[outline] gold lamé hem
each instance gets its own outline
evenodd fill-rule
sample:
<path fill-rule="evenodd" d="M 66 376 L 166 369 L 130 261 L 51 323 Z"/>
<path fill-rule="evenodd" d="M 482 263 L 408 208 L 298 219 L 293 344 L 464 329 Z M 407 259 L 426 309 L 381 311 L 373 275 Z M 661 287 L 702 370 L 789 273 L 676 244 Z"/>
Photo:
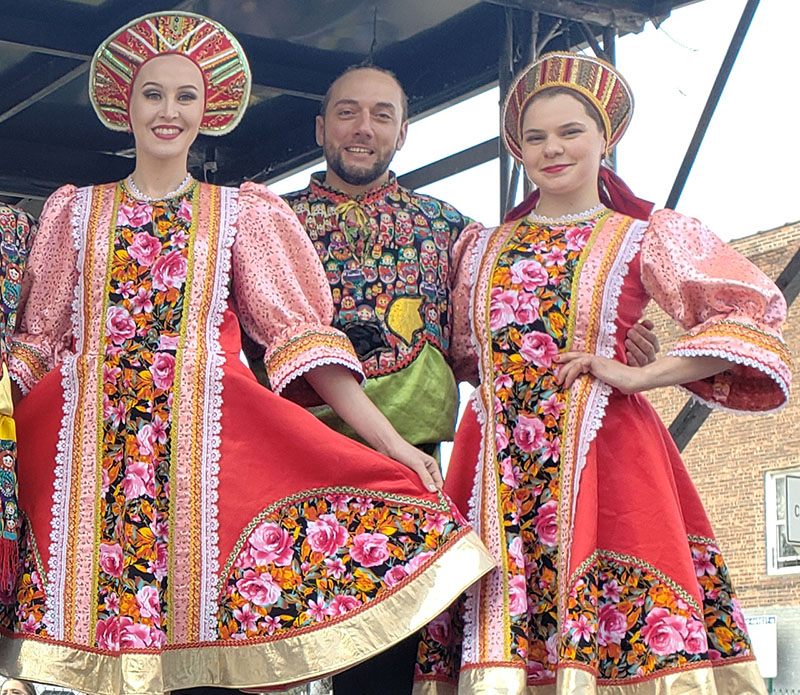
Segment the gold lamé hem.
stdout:
<path fill-rule="evenodd" d="M 33 681 L 62 686 L 96 695 L 154 695 L 192 687 L 217 686 L 232 688 L 253 688 L 275 686 L 317 679 L 359 663 L 384 650 L 418 630 L 447 608 L 466 588 L 492 569 L 495 562 L 473 531 L 460 538 L 412 582 L 359 614 L 331 625 L 274 641 L 239 645 L 233 642 L 167 649 L 157 654 L 124 654 L 117 656 L 93 653 L 74 647 L 25 638 L 0 638 L 0 673 Z"/>
<path fill-rule="evenodd" d="M 768 695 L 754 659 L 712 667 L 689 669 L 634 683 L 609 685 L 598 684 L 596 678 L 589 672 L 574 668 L 565 668 L 558 671 L 556 684 L 531 686 L 525 685 L 526 675 L 523 670 L 506 667 L 489 667 L 468 669 L 461 672 L 458 686 L 448 683 L 432 681 L 419 681 L 414 684 L 413 695 L 689 695 Z"/>

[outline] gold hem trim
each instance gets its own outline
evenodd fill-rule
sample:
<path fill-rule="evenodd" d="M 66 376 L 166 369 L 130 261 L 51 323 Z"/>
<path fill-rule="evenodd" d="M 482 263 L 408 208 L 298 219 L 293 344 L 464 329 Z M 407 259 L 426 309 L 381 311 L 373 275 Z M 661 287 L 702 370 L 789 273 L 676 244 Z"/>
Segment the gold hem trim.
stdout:
<path fill-rule="evenodd" d="M 691 668 L 632 683 L 605 685 L 599 682 L 591 672 L 569 667 L 558 670 L 556 682 L 545 685 L 531 686 L 525 684 L 526 674 L 522 668 L 502 667 L 482 667 L 462 670 L 457 688 L 454 684 L 437 681 L 418 681 L 414 683 L 413 695 L 687 695 L 766 695 L 766 690 L 755 661 L 751 659 L 712 667 L 706 666 Z"/>
<path fill-rule="evenodd" d="M 157 654 L 129 653 L 113 656 L 30 638 L 0 639 L 0 672 L 19 678 L 62 686 L 97 695 L 154 695 L 190 687 L 219 686 L 233 688 L 259 688 L 289 684 L 320 678 L 362 662 L 414 633 L 442 612 L 470 585 L 493 568 L 495 563 L 474 532 L 468 532 L 411 583 L 359 614 L 319 629 L 273 641 L 244 645 L 233 643 L 168 648 Z"/>

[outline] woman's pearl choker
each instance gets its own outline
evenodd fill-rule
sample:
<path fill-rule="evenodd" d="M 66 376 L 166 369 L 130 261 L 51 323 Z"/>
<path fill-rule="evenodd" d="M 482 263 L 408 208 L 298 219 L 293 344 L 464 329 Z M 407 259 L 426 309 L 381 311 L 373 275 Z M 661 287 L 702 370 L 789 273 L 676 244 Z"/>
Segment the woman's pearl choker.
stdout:
<path fill-rule="evenodd" d="M 186 176 L 183 180 L 173 191 L 169 192 L 163 196 L 155 197 L 149 197 L 142 193 L 135 184 L 130 174 L 124 181 L 126 186 L 134 198 L 144 202 L 151 203 L 157 201 L 167 200 L 175 197 L 185 192 L 193 182 L 193 176 L 188 172 Z"/>

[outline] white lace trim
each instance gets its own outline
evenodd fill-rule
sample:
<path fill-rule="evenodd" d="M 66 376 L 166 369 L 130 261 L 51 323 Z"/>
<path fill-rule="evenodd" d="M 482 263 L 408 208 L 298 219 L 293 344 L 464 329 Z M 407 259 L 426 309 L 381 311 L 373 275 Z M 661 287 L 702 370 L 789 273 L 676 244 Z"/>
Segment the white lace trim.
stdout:
<path fill-rule="evenodd" d="M 364 387 L 366 383 L 366 378 L 360 366 L 360 364 L 340 357 L 321 357 L 315 359 L 299 368 L 294 370 L 277 385 L 273 386 L 273 392 L 279 395 L 294 381 L 308 372 L 320 366 L 331 364 L 338 364 L 346 367 L 351 371 L 356 373 L 360 378 L 359 384 Z"/>
<path fill-rule="evenodd" d="M 200 636 L 200 641 L 214 641 L 217 637 L 217 594 L 216 587 L 219 581 L 218 512 L 218 481 L 220 467 L 221 421 L 223 398 L 223 383 L 225 356 L 220 346 L 219 337 L 228 298 L 231 267 L 231 249 L 235 240 L 236 226 L 239 210 L 237 189 L 221 187 L 221 214 L 217 266 L 214 270 L 214 281 L 206 329 L 206 345 L 208 357 L 204 378 L 203 438 L 202 463 L 202 489 L 203 493 L 200 537 L 204 546 L 202 554 L 201 577 L 202 594 Z"/>
<path fill-rule="evenodd" d="M 19 374 L 9 369 L 8 374 L 11 379 L 18 387 L 23 396 L 27 395 L 29 393 L 30 389 Z"/>
<path fill-rule="evenodd" d="M 587 221 L 597 216 L 607 208 L 603 203 L 598 203 L 597 205 L 581 212 L 563 215 L 556 217 L 550 217 L 536 214 L 534 209 L 525 217 L 532 222 L 549 225 L 559 225 L 582 221 Z"/>
<path fill-rule="evenodd" d="M 64 359 L 61 366 L 62 384 L 63 413 L 55 460 L 53 502 L 51 517 L 50 551 L 50 562 L 47 571 L 48 591 L 46 601 L 46 609 L 43 622 L 51 638 L 61 640 L 64 636 L 63 610 L 69 506 L 69 493 L 71 488 L 74 430 L 78 391 L 77 358 L 83 346 L 84 336 L 83 316 L 84 292 L 83 280 L 89 205 L 91 199 L 92 187 L 77 189 L 72 212 L 72 235 L 77 253 L 78 276 L 74 290 L 71 321 L 75 343 L 75 351 Z"/>
<path fill-rule="evenodd" d="M 631 225 L 608 273 L 608 279 L 605 283 L 601 305 L 599 333 L 595 354 L 608 358 L 613 358 L 616 340 L 618 309 L 619 299 L 624 281 L 628 273 L 630 264 L 638 251 L 647 226 L 647 222 L 636 220 Z M 608 402 L 613 387 L 596 379 L 587 402 L 586 415 L 580 426 L 578 436 L 573 479 L 573 497 L 571 518 L 575 518 L 576 509 L 581 477 L 590 445 L 596 437 L 604 419 Z M 574 528 L 570 527 L 569 532 L 569 547 L 572 546 Z M 573 312 L 577 307 L 570 307 Z"/>
<path fill-rule="evenodd" d="M 747 411 L 730 408 L 723 405 L 718 402 L 703 398 L 684 386 L 679 384 L 677 387 L 691 396 L 693 400 L 717 410 L 738 415 L 758 415 L 775 413 L 780 411 L 787 405 L 789 396 L 789 387 L 781 375 L 771 368 L 753 358 L 745 357 L 717 349 L 679 348 L 674 348 L 666 353 L 671 356 L 697 357 L 704 356 L 712 356 L 728 360 L 737 364 L 747 366 L 758 370 L 770 377 L 778 386 L 784 394 L 785 400 L 781 405 L 774 409 L 761 411 Z"/>

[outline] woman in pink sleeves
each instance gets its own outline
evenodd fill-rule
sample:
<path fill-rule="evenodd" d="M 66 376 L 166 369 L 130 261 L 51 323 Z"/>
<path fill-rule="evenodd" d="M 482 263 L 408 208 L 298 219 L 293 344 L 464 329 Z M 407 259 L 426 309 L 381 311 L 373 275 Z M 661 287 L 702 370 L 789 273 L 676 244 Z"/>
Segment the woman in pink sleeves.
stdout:
<path fill-rule="evenodd" d="M 220 135 L 236 127 L 248 100 L 251 74 L 239 44 L 222 26 L 198 15 L 174 12 L 143 17 L 120 29 L 102 44 L 92 60 L 90 94 L 101 121 L 112 129 L 134 131 L 137 168 L 122 182 L 84 188 L 62 187 L 46 203 L 24 286 L 9 368 L 19 389 L 20 506 L 26 516 L 14 602 L 0 609 L 0 672 L 96 694 L 152 694 L 198 686 L 273 687 L 330 674 L 371 656 L 419 629 L 493 565 L 479 541 L 435 483 L 435 462 L 401 440 L 360 390 L 360 364 L 345 336 L 329 326 L 332 310 L 325 274 L 307 237 L 286 205 L 262 185 L 245 184 L 239 190 L 202 184 L 186 173 L 187 153 L 198 132 Z M 399 463 L 334 433 L 278 393 L 318 393 L 373 445 Z M 274 394 L 260 387 L 240 359 L 239 323 L 266 348 L 265 365 Z"/>
<path fill-rule="evenodd" d="M 786 402 L 792 362 L 779 332 L 787 310 L 781 293 L 764 275 L 695 220 L 669 210 L 654 212 L 600 163 L 604 153 L 620 139 L 633 110 L 629 87 L 611 65 L 590 57 L 560 52 L 543 56 L 519 76 L 504 103 L 504 136 L 508 147 L 538 189 L 497 228 L 462 238 L 460 269 L 463 285 L 454 315 L 466 317 L 455 331 L 463 365 L 472 357 L 480 381 L 458 432 L 445 489 L 462 508 L 498 561 L 498 567 L 467 591 L 457 608 L 433 621 L 424 634 L 415 695 L 557 695 L 598 693 L 602 695 L 745 695 L 765 692 L 727 570 L 700 501 L 669 434 L 641 393 L 659 386 L 680 385 L 708 405 L 749 413 L 774 411 Z M 669 354 L 640 369 L 625 366 L 623 338 L 652 298 L 686 330 Z"/>

